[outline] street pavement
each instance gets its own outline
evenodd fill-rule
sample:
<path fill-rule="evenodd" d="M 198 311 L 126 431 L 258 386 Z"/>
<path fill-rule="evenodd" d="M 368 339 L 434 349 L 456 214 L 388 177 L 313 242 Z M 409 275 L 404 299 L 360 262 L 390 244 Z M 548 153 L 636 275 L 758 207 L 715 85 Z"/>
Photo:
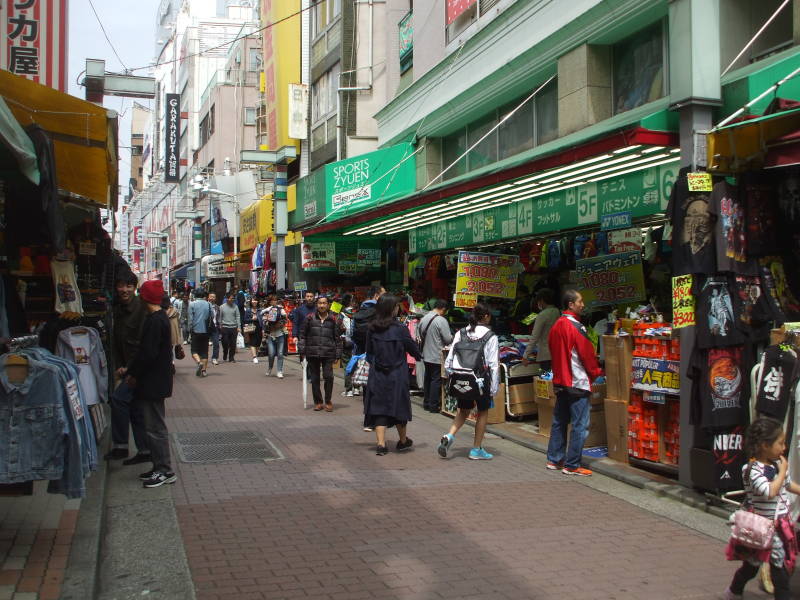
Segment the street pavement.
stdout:
<path fill-rule="evenodd" d="M 167 490 L 142 490 L 134 480 L 143 467 L 113 467 L 108 495 L 132 513 L 110 521 L 100 578 L 102 599 L 142 597 L 138 587 L 121 592 L 131 573 L 114 570 L 113 555 L 126 552 L 126 539 L 138 538 L 136 555 L 152 562 L 138 569 L 156 574 L 163 557 L 166 582 L 151 581 L 145 591 L 148 598 L 357 600 L 362 599 L 637 599 L 712 599 L 720 597 L 736 567 L 724 559 L 725 526 L 721 519 L 601 476 L 577 480 L 545 469 L 543 455 L 490 435 L 484 446 L 496 455 L 493 461 L 468 461 L 472 430 L 464 427 L 448 460 L 441 460 L 434 450 L 450 419 L 417 410 L 409 428 L 413 451 L 394 453 L 395 433 L 389 432 L 390 454 L 376 457 L 374 435 L 361 430 L 361 398 L 343 398 L 337 378 L 333 413 L 303 410 L 299 366 L 288 360 L 285 380 L 264 377 L 265 363 L 253 364 L 240 353 L 240 362 L 210 367 L 208 378 L 195 378 L 191 360 L 178 362 L 174 396 L 168 402 L 168 423 L 171 433 L 253 431 L 270 441 L 284 458 L 258 462 L 211 464 L 181 462 L 173 443 L 173 461 L 179 481 Z M 138 534 L 130 519 L 156 514 L 165 521 L 160 526 L 151 522 Z M 744 598 L 767 598 L 752 582 Z M 126 521 L 131 532 L 114 531 Z"/>

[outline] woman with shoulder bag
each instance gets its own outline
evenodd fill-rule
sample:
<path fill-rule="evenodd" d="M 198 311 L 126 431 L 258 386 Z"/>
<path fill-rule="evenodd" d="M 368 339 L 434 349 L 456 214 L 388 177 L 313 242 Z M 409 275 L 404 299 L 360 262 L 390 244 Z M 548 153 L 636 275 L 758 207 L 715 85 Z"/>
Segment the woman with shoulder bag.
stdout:
<path fill-rule="evenodd" d="M 259 316 L 259 304 L 257 298 L 251 298 L 248 305 L 244 310 L 244 318 L 242 330 L 246 345 L 250 349 L 253 363 L 258 363 L 257 353 L 262 341 L 262 328 Z"/>
<path fill-rule="evenodd" d="M 271 376 L 274 363 L 277 358 L 277 378 L 283 378 L 283 368 L 286 338 L 286 325 L 288 321 L 288 314 L 274 293 L 268 300 L 268 306 L 260 312 L 260 317 L 263 333 L 263 343 L 266 347 L 268 358 L 268 369 L 265 376 Z"/>

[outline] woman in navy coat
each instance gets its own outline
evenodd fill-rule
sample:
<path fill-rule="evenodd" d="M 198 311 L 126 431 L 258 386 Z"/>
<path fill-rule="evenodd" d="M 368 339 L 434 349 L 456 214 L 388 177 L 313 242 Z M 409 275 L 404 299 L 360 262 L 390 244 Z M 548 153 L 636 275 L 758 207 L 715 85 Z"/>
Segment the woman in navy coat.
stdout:
<path fill-rule="evenodd" d="M 366 345 L 366 353 L 370 368 L 365 397 L 365 426 L 375 429 L 377 445 L 377 455 L 385 455 L 388 451 L 385 439 L 386 428 L 397 427 L 399 438 L 397 445 L 397 451 L 408 450 L 414 442 L 406 435 L 407 422 L 412 419 L 409 389 L 409 379 L 406 353 L 418 360 L 422 359 L 418 346 L 411 337 L 408 329 L 396 320 L 399 306 L 395 297 L 389 294 L 383 294 L 377 302 L 375 316 L 369 326 Z"/>

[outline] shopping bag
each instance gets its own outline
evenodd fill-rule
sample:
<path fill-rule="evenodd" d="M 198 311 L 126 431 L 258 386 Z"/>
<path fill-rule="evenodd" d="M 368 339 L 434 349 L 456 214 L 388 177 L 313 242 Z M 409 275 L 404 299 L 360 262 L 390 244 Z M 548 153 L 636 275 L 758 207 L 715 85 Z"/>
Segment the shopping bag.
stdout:
<path fill-rule="evenodd" d="M 237 333 L 237 348 L 240 349 L 244 349 L 245 347 L 245 341 L 243 336 L 241 333 Z"/>
<path fill-rule="evenodd" d="M 368 379 L 370 366 L 365 357 L 358 360 L 358 361 L 352 376 L 352 384 L 355 386 L 366 386 Z"/>

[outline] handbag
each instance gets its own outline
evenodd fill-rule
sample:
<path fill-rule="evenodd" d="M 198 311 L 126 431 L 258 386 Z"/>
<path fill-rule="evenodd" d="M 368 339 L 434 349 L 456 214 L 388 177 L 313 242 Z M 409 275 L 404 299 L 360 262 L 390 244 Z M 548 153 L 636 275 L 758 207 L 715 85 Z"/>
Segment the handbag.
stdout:
<path fill-rule="evenodd" d="M 251 334 L 255 332 L 256 328 L 257 327 L 253 324 L 245 324 L 242 329 L 244 334 Z"/>
<path fill-rule="evenodd" d="M 174 350 L 175 358 L 178 360 L 183 360 L 185 357 L 185 353 L 183 348 L 181 344 L 177 344 L 174 346 Z"/>
<path fill-rule="evenodd" d="M 352 375 L 352 385 L 362 386 L 366 385 L 368 381 L 370 366 L 365 358 L 360 358 Z"/>
<path fill-rule="evenodd" d="M 734 512 L 731 518 L 732 522 L 731 539 L 737 544 L 749 548 L 759 550 L 771 549 L 776 529 L 776 519 L 782 498 L 777 495 L 775 513 L 772 519 L 756 514 L 752 509 L 752 505 L 748 508 L 741 508 Z M 752 462 L 748 474 L 748 482 L 752 469 Z"/>

